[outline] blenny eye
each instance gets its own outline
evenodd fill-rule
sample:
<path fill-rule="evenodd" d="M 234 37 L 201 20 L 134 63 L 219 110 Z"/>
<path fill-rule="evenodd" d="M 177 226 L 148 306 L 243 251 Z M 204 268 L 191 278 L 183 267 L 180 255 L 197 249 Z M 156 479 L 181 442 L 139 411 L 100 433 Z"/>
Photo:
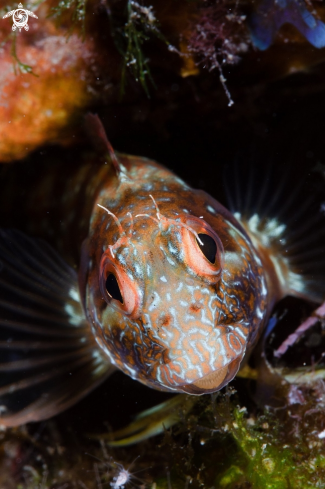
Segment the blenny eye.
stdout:
<path fill-rule="evenodd" d="M 223 266 L 223 247 L 220 239 L 217 234 L 207 222 L 193 216 L 188 216 L 185 221 L 186 227 L 182 227 L 182 245 L 184 254 L 185 262 L 197 275 L 205 279 L 210 283 L 216 283 L 220 279 Z"/>
<path fill-rule="evenodd" d="M 206 258 L 210 263 L 214 264 L 216 260 L 217 246 L 217 245 L 214 239 L 210 236 L 206 234 L 198 233 L 198 236 L 201 242 L 202 243 L 200 243 L 197 238 L 196 241 L 200 249 Z"/>
<path fill-rule="evenodd" d="M 102 256 L 100 264 L 99 281 L 100 290 L 105 301 L 110 305 L 133 317 L 137 317 L 139 312 L 141 295 L 137 283 L 131 279 L 119 262 L 112 256 L 110 250 L 106 250 Z"/>
<path fill-rule="evenodd" d="M 120 301 L 123 305 L 123 300 L 119 287 L 117 280 L 114 274 L 110 273 L 107 277 L 106 282 L 106 290 L 109 296 L 114 299 Z"/>

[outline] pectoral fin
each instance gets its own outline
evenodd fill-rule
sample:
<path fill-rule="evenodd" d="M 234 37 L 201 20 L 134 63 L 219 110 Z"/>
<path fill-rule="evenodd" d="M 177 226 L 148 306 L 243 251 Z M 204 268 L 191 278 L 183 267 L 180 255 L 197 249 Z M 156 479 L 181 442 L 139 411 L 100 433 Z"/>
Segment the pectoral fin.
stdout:
<path fill-rule="evenodd" d="M 0 425 L 15 426 L 28 422 L 46 419 L 70 407 L 106 378 L 114 369 L 105 355 L 99 349 L 84 315 L 79 295 L 77 275 L 45 241 L 32 239 L 17 231 L 0 230 Z"/>
<path fill-rule="evenodd" d="M 302 171 L 293 183 L 293 174 L 297 173 L 294 167 L 289 163 L 283 168 L 270 166 L 266 171 L 257 165 L 248 164 L 242 166 L 233 172 L 233 188 L 228 187 L 228 197 L 230 209 L 250 237 L 263 262 L 264 267 L 269 276 L 269 289 L 277 289 L 276 300 L 288 295 L 299 297 L 319 304 L 325 300 L 325 218 L 321 207 L 324 200 L 324 185 L 316 185 L 318 177 L 307 179 L 307 174 Z"/>
<path fill-rule="evenodd" d="M 181 394 L 172 398 L 165 402 L 144 411 L 137 415 L 133 422 L 127 426 L 115 432 L 98 436 L 90 436 L 93 438 L 98 438 L 106 440 L 108 445 L 114 447 L 128 446 L 139 442 L 162 433 L 167 429 L 173 426 L 186 416 L 198 400 L 198 397 Z"/>

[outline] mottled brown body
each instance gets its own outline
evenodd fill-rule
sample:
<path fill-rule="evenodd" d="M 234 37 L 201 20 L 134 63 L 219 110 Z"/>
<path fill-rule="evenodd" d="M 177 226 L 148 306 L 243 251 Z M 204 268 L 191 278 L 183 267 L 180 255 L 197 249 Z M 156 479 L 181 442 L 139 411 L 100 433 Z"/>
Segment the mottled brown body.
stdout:
<path fill-rule="evenodd" d="M 119 160 L 127 171 L 117 187 L 111 186 L 103 188 L 95 202 L 117 216 L 126 235 L 122 237 L 114 220 L 101 208 L 95 206 L 90 227 L 87 251 L 83 259 L 89 259 L 85 291 L 85 302 L 89 320 L 99 344 L 108 354 L 115 365 L 126 373 L 151 386 L 164 390 L 179 390 L 194 393 L 215 389 L 217 382 L 219 388 L 231 379 L 238 369 L 247 348 L 252 346 L 262 328 L 274 300 L 268 296 L 266 285 L 266 275 L 260 260 L 243 228 L 227 210 L 204 192 L 193 190 L 160 165 L 138 158 L 120 156 Z M 186 244 L 175 222 L 169 226 L 168 219 L 185 223 L 192 216 L 216 230 L 223 247 L 221 278 L 213 284 L 190 266 L 188 256 L 169 252 L 168 247 L 170 241 L 177 240 L 181 248 Z M 98 273 L 103 254 L 112 245 L 116 246 L 114 259 L 123 263 L 119 272 L 129 274 L 128 290 L 135 286 L 135 295 L 140 296 L 140 304 L 135 313 L 123 310 L 122 306 L 103 301 L 103 293 L 98 284 Z M 215 357 L 213 363 L 200 343 L 199 334 L 193 333 L 195 327 L 204 329 L 203 315 L 212 327 L 206 334 L 215 350 Z M 156 210 L 150 195 L 154 197 L 161 215 L 167 219 L 163 231 L 153 220 Z M 156 294 L 164 305 L 155 308 Z M 188 375 L 182 377 L 182 369 L 187 370 Z M 132 248 L 135 254 L 130 259 L 129 252 Z M 224 339 L 218 347 L 219 337 Z M 185 288 L 177 293 L 183 283 Z M 219 336 L 212 336 L 217 329 Z M 156 272 L 145 271 L 149 267 Z"/>
<path fill-rule="evenodd" d="M 26 190 L 26 177 L 15 169 L 23 187 L 19 207 L 12 194 L 4 193 L 3 197 L 10 207 L 8 217 L 16 214 L 17 226 L 33 235 L 46 238 L 76 268 L 81 254 L 79 272 L 80 296 L 94 338 L 111 363 L 132 377 L 152 387 L 162 390 L 201 394 L 219 389 L 235 376 L 246 353 L 254 344 L 279 294 L 276 283 L 270 294 L 267 284 L 272 278 L 274 271 L 267 259 L 262 262 L 248 235 L 232 214 L 205 192 L 192 189 L 170 171 L 156 163 L 143 158 L 119 155 L 115 168 L 109 161 L 92 159 L 69 167 L 65 161 L 42 169 L 45 175 L 39 176 L 34 170 L 34 185 Z M 217 251 L 211 263 L 199 247 L 200 237 L 210 237 Z M 107 278 L 113 275 L 121 294 L 120 300 L 107 292 Z M 7 189 L 18 188 L 6 175 Z"/>

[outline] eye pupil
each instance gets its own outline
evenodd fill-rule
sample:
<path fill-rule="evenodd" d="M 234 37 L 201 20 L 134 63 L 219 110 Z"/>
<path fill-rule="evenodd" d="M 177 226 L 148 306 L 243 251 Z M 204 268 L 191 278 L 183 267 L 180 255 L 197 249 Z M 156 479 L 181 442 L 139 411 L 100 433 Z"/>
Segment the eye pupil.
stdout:
<path fill-rule="evenodd" d="M 209 262 L 213 264 L 215 263 L 217 248 L 217 246 L 215 240 L 210 236 L 206 234 L 203 234 L 199 233 L 198 236 L 203 245 L 197 240 L 197 243 L 200 249 Z"/>
<path fill-rule="evenodd" d="M 106 289 L 109 296 L 116 300 L 120 301 L 123 305 L 123 300 L 119 287 L 117 280 L 114 274 L 110 273 L 107 277 L 106 282 Z"/>

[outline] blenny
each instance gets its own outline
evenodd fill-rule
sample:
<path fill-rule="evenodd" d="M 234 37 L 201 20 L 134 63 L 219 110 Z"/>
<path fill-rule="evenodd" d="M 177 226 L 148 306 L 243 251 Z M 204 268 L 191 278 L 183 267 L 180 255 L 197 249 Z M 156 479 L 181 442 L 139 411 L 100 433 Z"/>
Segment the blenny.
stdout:
<path fill-rule="evenodd" d="M 32 211 L 34 218 L 28 229 L 36 236 L 47 236 L 53 247 L 38 237 L 29 237 L 21 231 L 2 229 L 0 240 L 0 425 L 12 426 L 48 418 L 72 405 L 117 369 L 150 387 L 164 391 L 199 395 L 217 391 L 233 379 L 261 333 L 275 303 L 287 294 L 299 295 L 316 302 L 323 300 L 325 286 L 318 279 L 319 273 L 304 267 L 304 258 L 288 255 L 285 225 L 256 215 L 248 216 L 238 211 L 233 214 L 203 190 L 194 190 L 164 167 L 148 159 L 114 153 L 97 116 L 89 116 L 98 144 L 104 148 L 105 160 L 96 165 L 81 164 L 74 175 L 57 167 L 42 178 L 42 185 L 25 194 L 10 197 L 23 216 Z M 62 217 L 54 220 L 56 229 L 51 228 L 44 216 L 55 211 Z M 80 262 L 77 273 L 74 267 L 79 254 Z"/>

